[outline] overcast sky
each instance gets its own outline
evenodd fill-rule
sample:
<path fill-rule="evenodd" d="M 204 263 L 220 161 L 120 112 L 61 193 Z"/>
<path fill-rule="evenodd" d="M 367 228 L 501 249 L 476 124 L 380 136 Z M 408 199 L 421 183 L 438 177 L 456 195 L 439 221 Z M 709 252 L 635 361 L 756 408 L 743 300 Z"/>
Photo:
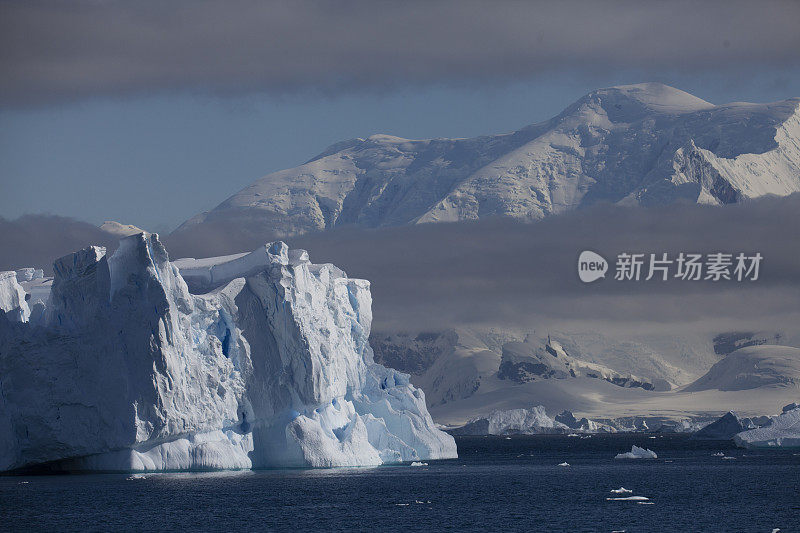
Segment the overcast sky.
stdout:
<path fill-rule="evenodd" d="M 382 132 L 408 137 L 468 136 L 509 131 L 550 117 L 593 88 L 655 80 L 679 87 L 716 104 L 735 100 L 772 101 L 800 95 L 800 3 L 794 2 L 269 2 L 245 1 L 223 2 L 20 2 L 0 2 L 0 215 L 10 220 L 28 212 L 67 215 L 97 224 L 108 218 L 165 232 L 199 211 L 207 210 L 265 173 L 300 164 L 338 140 Z"/>

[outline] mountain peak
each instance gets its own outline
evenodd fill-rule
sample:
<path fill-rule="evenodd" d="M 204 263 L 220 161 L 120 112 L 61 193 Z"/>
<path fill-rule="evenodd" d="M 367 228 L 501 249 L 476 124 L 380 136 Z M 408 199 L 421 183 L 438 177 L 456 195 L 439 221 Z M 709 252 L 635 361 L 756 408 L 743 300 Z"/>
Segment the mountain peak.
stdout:
<path fill-rule="evenodd" d="M 658 82 L 649 82 L 637 84 L 616 86 L 597 90 L 587 95 L 582 101 L 597 102 L 605 109 L 627 109 L 631 111 L 637 110 L 641 112 L 654 112 L 666 114 L 680 114 L 714 108 L 714 105 L 679 89 Z"/>

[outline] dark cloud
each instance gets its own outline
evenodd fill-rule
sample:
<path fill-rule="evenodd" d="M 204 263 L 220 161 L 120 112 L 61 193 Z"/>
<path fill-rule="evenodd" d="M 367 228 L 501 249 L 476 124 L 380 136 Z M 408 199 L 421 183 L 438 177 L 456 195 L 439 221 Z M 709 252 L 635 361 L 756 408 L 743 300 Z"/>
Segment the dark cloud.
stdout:
<path fill-rule="evenodd" d="M 742 327 L 770 329 L 782 324 L 795 327 L 800 315 L 800 242 L 796 236 L 800 223 L 800 194 L 787 198 L 761 200 L 742 205 L 719 207 L 680 205 L 649 209 L 600 206 L 556 216 L 529 225 L 503 219 L 451 224 L 434 224 L 373 230 L 347 228 L 288 239 L 290 246 L 308 249 L 313 262 L 332 262 L 353 276 L 368 279 L 372 282 L 376 329 L 421 329 L 470 324 L 527 326 L 532 323 L 586 321 L 647 327 L 664 323 L 705 324 L 713 329 Z M 605 280 L 586 285 L 577 278 L 577 259 L 581 250 L 596 250 L 612 263 L 620 252 L 648 253 L 761 253 L 764 258 L 758 282 L 614 281 L 612 271 Z M 253 249 L 272 238 L 268 231 L 211 225 L 195 232 L 177 233 L 164 238 L 172 257 L 218 255 Z"/>
<path fill-rule="evenodd" d="M 99 95 L 123 95 L 175 90 L 188 90 L 232 94 L 254 92 L 338 91 L 345 89 L 377 89 L 407 84 L 473 81 L 499 82 L 526 79 L 565 68 L 598 71 L 613 69 L 641 69 L 653 71 L 742 70 L 765 67 L 796 67 L 800 62 L 800 3 L 789 1 L 738 1 L 496 2 L 465 0 L 393 2 L 377 1 L 326 2 L 322 1 L 266 2 L 250 0 L 223 2 L 170 1 L 88 2 L 33 1 L 0 3 L 0 101 L 8 105 L 53 102 Z"/>

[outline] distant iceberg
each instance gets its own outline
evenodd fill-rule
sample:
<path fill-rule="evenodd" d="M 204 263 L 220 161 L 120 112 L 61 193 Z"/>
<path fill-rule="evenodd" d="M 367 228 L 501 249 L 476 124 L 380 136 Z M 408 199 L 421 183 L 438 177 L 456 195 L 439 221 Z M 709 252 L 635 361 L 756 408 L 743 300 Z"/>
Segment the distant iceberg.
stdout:
<path fill-rule="evenodd" d="M 789 408 L 780 415 L 773 417 L 770 425 L 742 432 L 734 436 L 734 442 L 739 446 L 746 448 L 800 448 L 800 408 L 790 404 Z"/>
<path fill-rule="evenodd" d="M 456 457 L 454 438 L 436 428 L 427 410 L 423 392 L 410 384 L 408 376 L 374 363 L 368 338 L 372 317 L 369 281 L 350 279 L 336 266 L 311 264 L 306 253 L 276 242 L 234 257 L 171 262 L 156 234 L 141 233 L 124 238 L 111 258 L 102 247 L 90 247 L 55 261 L 53 281 L 43 285 L 39 271 L 0 272 L 0 471 L 51 462 L 65 469 L 139 471 L 252 468 L 274 466 L 324 467 L 371 465 Z M 37 312 L 31 314 L 23 284 L 37 281 Z"/>
<path fill-rule="evenodd" d="M 621 453 L 616 455 L 614 459 L 656 459 L 658 454 L 648 449 L 643 448 L 633 445 L 630 452 Z"/>
<path fill-rule="evenodd" d="M 449 431 L 455 435 L 498 435 L 521 434 L 564 434 L 569 432 L 570 428 L 566 425 L 556 421 L 547 415 L 544 407 L 540 405 L 535 407 L 506 410 L 495 410 L 487 416 L 473 419 L 463 426 Z"/>
<path fill-rule="evenodd" d="M 693 434 L 692 438 L 696 440 L 727 440 L 731 439 L 737 434 L 743 431 L 756 428 L 757 427 L 750 418 L 741 418 L 735 413 L 730 411 L 715 421 L 707 425 Z"/>

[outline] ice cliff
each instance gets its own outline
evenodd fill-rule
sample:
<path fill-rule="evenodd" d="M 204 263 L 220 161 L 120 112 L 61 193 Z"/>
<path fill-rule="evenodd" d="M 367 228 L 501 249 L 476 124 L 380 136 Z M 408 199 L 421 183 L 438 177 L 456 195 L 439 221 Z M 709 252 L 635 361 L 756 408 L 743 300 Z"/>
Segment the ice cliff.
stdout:
<path fill-rule="evenodd" d="M 31 315 L 26 293 L 15 272 L 0 273 L 0 455 L 0 471 L 46 463 L 69 469 L 146 471 L 301 466 L 322 467 L 365 465 L 456 457 L 455 440 L 435 427 L 425 405 L 424 394 L 409 383 L 408 376 L 374 363 L 368 339 L 371 321 L 371 297 L 368 281 L 351 279 L 333 265 L 313 265 L 304 251 L 289 250 L 282 241 L 266 245 L 251 253 L 223 258 L 171 262 L 157 235 L 143 233 L 124 238 L 111 258 L 99 247 L 90 247 L 55 261 L 51 291 L 35 302 L 39 312 Z"/>

